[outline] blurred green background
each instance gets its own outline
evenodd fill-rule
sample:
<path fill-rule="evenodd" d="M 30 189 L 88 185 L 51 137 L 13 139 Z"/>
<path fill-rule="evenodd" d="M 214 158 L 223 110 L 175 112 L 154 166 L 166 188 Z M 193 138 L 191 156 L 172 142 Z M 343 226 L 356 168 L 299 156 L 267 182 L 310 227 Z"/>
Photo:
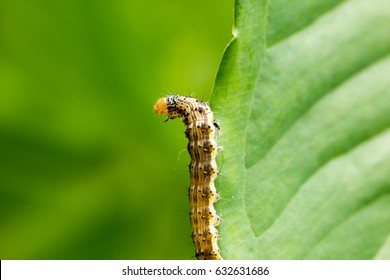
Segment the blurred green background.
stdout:
<path fill-rule="evenodd" d="M 153 105 L 158 98 L 172 92 L 188 95 L 195 93 L 196 97 L 208 100 L 220 59 L 231 35 L 233 0 L 201 1 L 135 1 L 117 0 L 111 1 L 81 0 L 54 1 L 0 0 L 0 259 L 183 259 L 194 258 L 194 250 L 190 236 L 191 230 L 188 215 L 187 187 L 189 182 L 188 163 L 184 126 L 179 120 L 163 123 L 165 117 L 153 115 Z"/>

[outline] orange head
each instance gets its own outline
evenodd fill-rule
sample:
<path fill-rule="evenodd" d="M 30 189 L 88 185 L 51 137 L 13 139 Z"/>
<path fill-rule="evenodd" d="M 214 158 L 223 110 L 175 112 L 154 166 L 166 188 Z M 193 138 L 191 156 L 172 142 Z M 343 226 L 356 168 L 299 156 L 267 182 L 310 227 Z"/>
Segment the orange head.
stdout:
<path fill-rule="evenodd" d="M 155 113 L 160 115 L 163 114 L 168 114 L 168 111 L 166 99 L 167 98 L 163 97 L 159 99 L 154 106 L 154 111 Z"/>

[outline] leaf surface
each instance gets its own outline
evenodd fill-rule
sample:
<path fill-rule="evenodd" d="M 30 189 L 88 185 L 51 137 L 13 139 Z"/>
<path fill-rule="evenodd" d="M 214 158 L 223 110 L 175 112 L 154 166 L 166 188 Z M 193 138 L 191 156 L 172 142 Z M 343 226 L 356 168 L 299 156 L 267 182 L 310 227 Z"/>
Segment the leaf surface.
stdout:
<path fill-rule="evenodd" d="M 315 3 L 280 1 L 236 0 L 234 38 L 226 49 L 215 84 L 211 104 L 221 127 L 220 141 L 223 151 L 219 158 L 220 170 L 217 186 L 221 196 L 216 208 L 222 218 L 219 243 L 225 259 L 356 259 L 389 258 L 390 214 L 390 79 L 390 3 L 384 0 L 366 1 L 310 1 Z"/>

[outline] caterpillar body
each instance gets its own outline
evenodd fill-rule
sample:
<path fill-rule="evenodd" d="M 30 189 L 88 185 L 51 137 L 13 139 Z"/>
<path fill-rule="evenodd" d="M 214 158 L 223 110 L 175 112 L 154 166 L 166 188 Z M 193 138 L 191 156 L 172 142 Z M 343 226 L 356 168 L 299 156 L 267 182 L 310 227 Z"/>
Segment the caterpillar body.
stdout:
<path fill-rule="evenodd" d="M 218 170 L 216 162 L 216 158 L 219 148 L 216 142 L 216 130 L 220 128 L 214 122 L 214 117 L 212 111 L 206 102 L 190 97 L 175 95 L 169 95 L 158 100 L 154 107 L 155 114 L 168 114 L 168 119 L 181 118 L 187 127 L 185 134 L 189 141 L 187 148 L 191 158 L 191 162 L 189 166 L 190 174 L 189 201 L 190 199 L 190 217 L 192 228 L 192 237 L 196 251 L 196 257 L 201 260 L 218 260 L 222 259 L 217 242 L 218 236 L 218 232 L 216 228 L 219 225 L 220 219 L 215 210 L 213 204 L 217 201 L 219 197 L 214 186 L 214 182 L 218 174 Z"/>

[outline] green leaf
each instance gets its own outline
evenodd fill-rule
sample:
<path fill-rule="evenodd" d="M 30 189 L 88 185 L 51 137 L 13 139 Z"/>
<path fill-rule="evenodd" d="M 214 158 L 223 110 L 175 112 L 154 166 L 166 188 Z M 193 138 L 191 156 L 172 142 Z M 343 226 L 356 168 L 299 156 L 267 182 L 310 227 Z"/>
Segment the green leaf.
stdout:
<path fill-rule="evenodd" d="M 224 148 L 219 157 L 220 175 L 216 183 L 221 199 L 215 206 L 221 217 L 219 245 L 225 259 L 390 259 L 390 91 L 390 2 L 385 0 L 366 1 L 362 0 L 346 1 L 284 1 L 236 0 L 234 38 L 226 49 L 217 77 L 211 102 L 216 117 L 220 123 L 221 130 L 219 143 Z"/>

